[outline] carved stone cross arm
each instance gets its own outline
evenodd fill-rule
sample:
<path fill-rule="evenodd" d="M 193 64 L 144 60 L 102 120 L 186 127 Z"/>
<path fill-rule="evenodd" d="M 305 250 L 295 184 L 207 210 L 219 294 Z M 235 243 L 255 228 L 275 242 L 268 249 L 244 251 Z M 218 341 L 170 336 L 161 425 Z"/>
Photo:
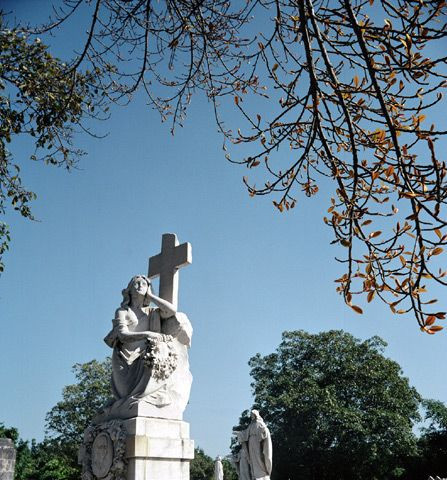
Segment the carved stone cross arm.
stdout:
<path fill-rule="evenodd" d="M 159 296 L 163 299 L 169 301 L 177 310 L 178 302 L 178 272 L 179 268 L 192 263 L 192 251 L 191 244 L 187 242 L 180 245 L 175 234 L 166 233 L 162 235 L 162 243 L 161 252 L 157 255 L 149 258 L 148 278 L 160 277 Z"/>

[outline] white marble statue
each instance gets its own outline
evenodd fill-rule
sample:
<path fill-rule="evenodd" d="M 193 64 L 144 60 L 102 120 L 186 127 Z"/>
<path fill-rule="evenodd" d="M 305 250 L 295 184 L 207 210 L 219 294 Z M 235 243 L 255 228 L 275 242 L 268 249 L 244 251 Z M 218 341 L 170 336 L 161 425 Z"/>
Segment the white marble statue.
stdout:
<path fill-rule="evenodd" d="M 221 456 L 217 456 L 215 461 L 214 468 L 214 480 L 222 480 L 224 479 L 223 470 L 222 460 Z"/>
<path fill-rule="evenodd" d="M 191 262 L 190 257 L 190 248 L 183 248 L 187 243 L 179 246 L 174 234 L 163 234 L 162 253 L 155 257 L 158 270 L 150 266 L 148 275 L 155 276 L 160 275 L 160 297 L 153 293 L 150 278 L 141 274 L 133 277 L 126 288 L 122 291 L 123 299 L 120 306 L 116 311 L 112 329 L 103 341 L 113 349 L 112 358 L 112 389 L 115 399 L 96 419 L 96 422 L 114 418 L 126 419 L 136 416 L 181 419 L 189 398 L 192 376 L 189 369 L 188 352 L 192 335 L 192 327 L 186 315 L 177 311 L 178 267 Z"/>
<path fill-rule="evenodd" d="M 250 468 L 248 450 L 248 446 L 247 442 L 243 441 L 244 436 L 239 434 L 243 432 L 236 432 L 238 441 L 241 445 L 240 451 L 233 457 L 233 461 L 239 480 L 252 480 Z"/>
<path fill-rule="evenodd" d="M 135 275 L 122 292 L 122 300 L 113 317 L 111 330 L 103 340 L 112 350 L 112 389 L 114 398 L 99 412 L 84 432 L 84 439 L 79 451 L 78 460 L 82 467 L 82 480 L 190 480 L 189 462 L 194 458 L 194 444 L 189 435 L 189 424 L 181 419 L 189 399 L 192 377 L 189 367 L 188 352 L 191 343 L 192 327 L 186 315 L 178 311 L 179 268 L 192 263 L 192 252 L 190 243 L 179 244 L 175 234 L 165 233 L 162 237 L 161 252 L 149 259 L 148 275 Z M 152 281 L 153 277 L 159 277 L 159 294 L 154 293 Z"/>
<path fill-rule="evenodd" d="M 258 410 L 251 410 L 251 422 L 247 429 L 235 432 L 238 440 L 241 445 L 241 449 L 235 460 L 236 463 L 239 480 L 270 480 L 272 468 L 272 445 L 270 432 L 260 415 Z"/>

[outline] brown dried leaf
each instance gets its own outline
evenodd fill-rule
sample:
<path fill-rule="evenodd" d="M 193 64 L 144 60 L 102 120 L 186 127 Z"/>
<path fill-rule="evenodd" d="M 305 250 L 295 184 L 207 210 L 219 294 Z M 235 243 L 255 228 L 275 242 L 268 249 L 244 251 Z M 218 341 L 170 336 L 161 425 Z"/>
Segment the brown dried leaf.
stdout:
<path fill-rule="evenodd" d="M 443 329 L 445 327 L 438 325 L 436 325 L 428 329 L 428 333 L 431 333 L 432 334 L 439 331 Z"/>
<path fill-rule="evenodd" d="M 406 198 L 414 198 L 418 196 L 418 194 L 414 192 L 400 192 L 400 196 Z"/>
<path fill-rule="evenodd" d="M 349 305 L 355 312 L 359 314 L 363 314 L 363 311 L 359 306 L 355 305 Z"/>

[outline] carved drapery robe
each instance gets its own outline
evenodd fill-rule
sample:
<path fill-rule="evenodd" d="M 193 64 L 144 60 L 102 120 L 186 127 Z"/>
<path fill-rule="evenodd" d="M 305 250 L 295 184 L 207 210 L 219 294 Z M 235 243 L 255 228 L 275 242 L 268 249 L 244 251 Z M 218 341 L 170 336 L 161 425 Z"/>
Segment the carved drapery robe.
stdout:
<path fill-rule="evenodd" d="M 214 466 L 214 480 L 224 480 L 223 469 L 223 467 L 222 463 L 220 459 L 216 459 Z"/>
<path fill-rule="evenodd" d="M 252 480 L 250 468 L 248 450 L 248 446 L 246 442 L 242 442 L 241 449 L 237 454 L 234 460 L 235 465 L 237 472 L 239 480 Z"/>
<path fill-rule="evenodd" d="M 148 403 L 158 408 L 154 411 L 163 416 L 162 408 L 170 405 L 170 412 L 177 412 L 168 416 L 180 417 L 188 402 L 192 380 L 192 376 L 189 369 L 188 350 L 190 346 L 192 334 L 192 327 L 185 313 L 178 312 L 173 316 L 165 319 L 160 316 L 159 308 L 145 308 L 146 316 L 139 320 L 131 309 L 118 308 L 111 332 L 103 339 L 113 349 L 112 360 L 112 389 L 116 402 L 105 412 L 107 416 L 124 417 L 126 409 L 139 402 Z M 156 341 L 151 349 L 147 340 L 122 341 L 119 334 L 122 329 L 131 332 L 138 332 L 149 331 L 166 335 L 163 340 Z"/>
<path fill-rule="evenodd" d="M 251 479 L 262 480 L 269 480 L 272 468 L 272 445 L 270 433 L 265 423 L 258 419 L 251 422 L 247 429 L 238 433 L 238 438 L 242 445 L 240 462 L 239 466 L 240 472 L 240 480 L 246 480 L 245 476 L 247 472 L 243 472 L 244 478 L 242 476 L 242 467 L 243 463 L 242 454 L 247 453 L 249 462 Z M 244 453 L 244 448 L 246 449 Z"/>

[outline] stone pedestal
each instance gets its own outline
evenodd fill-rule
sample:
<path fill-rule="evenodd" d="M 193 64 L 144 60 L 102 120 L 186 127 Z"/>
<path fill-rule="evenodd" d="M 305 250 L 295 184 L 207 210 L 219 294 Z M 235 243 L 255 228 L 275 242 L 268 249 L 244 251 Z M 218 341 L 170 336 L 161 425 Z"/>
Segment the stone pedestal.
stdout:
<path fill-rule="evenodd" d="M 82 480 L 189 480 L 189 463 L 194 457 L 194 443 L 189 437 L 189 424 L 180 420 L 148 417 L 136 417 L 128 419 L 114 419 L 93 425 L 86 430 L 84 436 L 84 442 L 79 455 L 79 459 L 83 466 Z"/>
<path fill-rule="evenodd" d="M 7 438 L 0 438 L 0 480 L 13 480 L 14 476 L 15 463 L 16 457 L 16 452 L 13 441 Z"/>
<path fill-rule="evenodd" d="M 191 246 L 188 242 L 180 245 L 175 234 L 163 234 L 161 253 L 150 259 L 148 277 L 141 275 L 134 276 L 122 293 L 123 299 L 115 314 L 112 329 L 103 340 L 112 348 L 112 388 L 115 398 L 102 408 L 84 433 L 84 441 L 79 451 L 79 461 L 82 465 L 82 480 L 189 480 L 189 464 L 194 456 L 194 443 L 189 437 L 189 424 L 182 421 L 184 411 L 189 399 L 192 377 L 189 366 L 188 355 L 193 329 L 187 315 L 178 311 L 178 268 L 191 263 Z M 149 278 L 160 276 L 160 297 L 154 293 Z"/>
<path fill-rule="evenodd" d="M 178 420 L 136 417 L 122 422 L 127 434 L 126 446 L 127 468 L 127 480 L 189 480 L 189 463 L 194 457 L 194 443 L 189 437 L 189 423 Z"/>

